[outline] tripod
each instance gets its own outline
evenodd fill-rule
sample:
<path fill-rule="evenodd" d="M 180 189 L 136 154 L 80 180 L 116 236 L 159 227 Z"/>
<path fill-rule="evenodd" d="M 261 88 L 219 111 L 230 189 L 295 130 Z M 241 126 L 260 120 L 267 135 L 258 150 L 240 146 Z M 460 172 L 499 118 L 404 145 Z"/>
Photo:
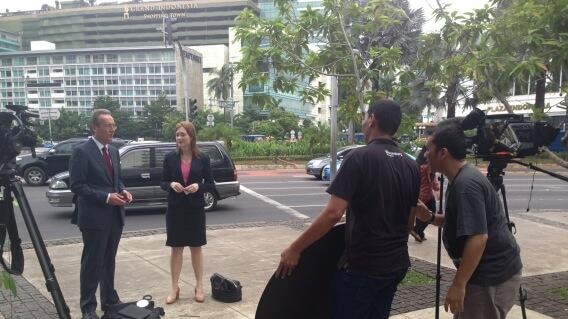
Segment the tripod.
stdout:
<path fill-rule="evenodd" d="M 497 192 L 501 192 L 503 205 L 506 218 L 509 230 L 514 234 L 516 232 L 516 228 L 514 222 L 511 223 L 508 209 L 505 186 L 503 183 L 504 170 L 507 165 L 511 160 L 507 158 L 502 159 L 492 159 L 489 164 L 487 174 L 488 178 L 496 190 Z M 527 299 L 527 292 L 521 285 L 519 288 L 519 299 L 521 307 L 522 314 L 522 318 L 525 319 L 527 318 L 526 313 L 525 302 Z"/>
<path fill-rule="evenodd" d="M 6 216 L 8 231 L 13 247 L 11 247 L 12 252 L 21 252 L 20 241 L 15 222 L 12 193 L 16 199 L 29 234 L 46 282 L 47 290 L 51 293 L 54 304 L 60 319 L 70 319 L 70 311 L 65 301 L 54 272 L 54 267 L 51 263 L 48 253 L 30 206 L 20 181 L 16 179 L 14 169 L 2 165 L 0 168 L 0 186 L 3 190 L 3 197 L 0 203 L 0 216 Z M 23 256 L 15 256 L 11 271 L 7 269 L 7 271 L 13 274 L 20 274 L 23 269 Z M 2 265 L 5 266 L 4 260 L 2 258 Z M 17 263 L 21 263 L 21 265 L 13 266 Z"/>

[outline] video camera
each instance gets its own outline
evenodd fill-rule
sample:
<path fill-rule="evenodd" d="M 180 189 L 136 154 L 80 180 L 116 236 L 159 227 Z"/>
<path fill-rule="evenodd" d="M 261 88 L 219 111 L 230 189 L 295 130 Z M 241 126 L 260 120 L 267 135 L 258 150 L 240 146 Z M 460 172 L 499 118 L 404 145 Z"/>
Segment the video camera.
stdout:
<path fill-rule="evenodd" d="M 476 157 L 488 160 L 504 156 L 512 158 L 520 158 L 537 154 L 540 147 L 548 145 L 553 142 L 560 130 L 545 121 L 533 121 L 524 119 L 523 115 L 517 114 L 508 114 L 492 115 L 486 116 L 484 112 L 476 108 L 461 121 L 461 126 L 464 131 L 476 129 L 476 135 L 472 137 L 467 137 L 468 148 L 472 149 Z"/>
<path fill-rule="evenodd" d="M 35 158 L 35 146 L 37 142 L 37 135 L 33 128 L 32 119 L 40 117 L 37 113 L 29 111 L 27 106 L 19 105 L 6 105 L 6 108 L 13 112 L 4 111 L 0 112 L 0 148 L 2 152 L 0 155 L 0 170 L 8 163 L 12 162 L 16 156 L 20 154 L 22 147 L 30 147 L 33 155 Z"/>

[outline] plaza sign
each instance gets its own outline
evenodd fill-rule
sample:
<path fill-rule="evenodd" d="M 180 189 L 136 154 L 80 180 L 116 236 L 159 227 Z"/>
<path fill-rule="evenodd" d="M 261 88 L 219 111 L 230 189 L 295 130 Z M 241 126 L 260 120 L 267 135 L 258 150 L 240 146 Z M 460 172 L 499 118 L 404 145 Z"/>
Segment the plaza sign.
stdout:
<path fill-rule="evenodd" d="M 129 5 L 123 7 L 123 19 L 126 20 L 130 19 L 131 16 L 140 17 L 144 19 L 153 19 L 172 18 L 185 17 L 189 15 L 185 10 L 198 8 L 197 3 L 192 1 L 193 2 L 181 2 L 160 4 L 142 5 Z"/>

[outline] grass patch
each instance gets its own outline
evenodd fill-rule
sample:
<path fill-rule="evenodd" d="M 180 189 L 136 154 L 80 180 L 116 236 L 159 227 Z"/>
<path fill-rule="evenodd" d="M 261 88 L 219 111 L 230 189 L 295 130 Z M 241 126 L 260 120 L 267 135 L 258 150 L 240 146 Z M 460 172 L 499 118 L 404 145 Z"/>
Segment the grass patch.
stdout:
<path fill-rule="evenodd" d="M 568 299 L 568 287 L 558 287 L 560 288 L 555 288 L 550 290 L 550 292 L 558 296 L 559 296 L 564 299 Z"/>
<path fill-rule="evenodd" d="M 401 285 L 413 286 L 414 285 L 421 285 L 430 284 L 435 282 L 435 279 L 431 277 L 415 271 L 413 270 L 412 270 L 408 272 L 407 273 L 404 279 L 402 280 Z"/>

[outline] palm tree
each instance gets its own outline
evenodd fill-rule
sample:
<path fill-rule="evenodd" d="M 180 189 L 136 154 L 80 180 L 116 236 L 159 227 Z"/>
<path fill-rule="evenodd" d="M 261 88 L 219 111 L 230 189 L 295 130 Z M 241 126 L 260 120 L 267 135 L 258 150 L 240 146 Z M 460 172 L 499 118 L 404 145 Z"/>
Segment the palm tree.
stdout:
<path fill-rule="evenodd" d="M 220 69 L 216 69 L 213 73 L 214 77 L 210 79 L 207 83 L 209 93 L 213 93 L 214 97 L 218 100 L 227 100 L 232 94 L 233 70 L 231 63 L 225 63 Z"/>

